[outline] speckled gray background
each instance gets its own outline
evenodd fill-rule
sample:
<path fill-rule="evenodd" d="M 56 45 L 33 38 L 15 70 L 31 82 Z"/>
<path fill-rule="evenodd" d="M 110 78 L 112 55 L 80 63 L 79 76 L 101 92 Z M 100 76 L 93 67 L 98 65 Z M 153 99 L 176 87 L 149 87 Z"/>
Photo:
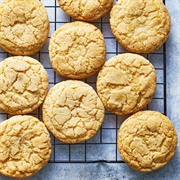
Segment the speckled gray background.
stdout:
<path fill-rule="evenodd" d="M 70 180 L 85 180 L 83 179 L 89 180 L 102 179 L 106 180 L 113 179 L 142 180 L 140 179 L 148 180 L 152 179 L 163 180 L 180 180 L 180 158 L 179 143 L 178 145 L 177 152 L 170 162 L 164 167 L 156 171 L 149 173 L 141 173 L 134 170 L 130 168 L 125 164 L 109 163 L 91 163 L 87 164 L 83 163 L 71 163 L 73 164 L 65 163 L 55 163 L 57 164 L 50 163 L 34 176 L 26 179 L 31 180 Z M 171 15 L 171 19 L 172 23 L 170 36 L 166 44 L 167 58 L 167 116 L 171 119 L 174 124 L 179 136 L 180 134 L 180 110 L 179 106 L 180 102 L 180 71 L 179 73 L 180 65 L 180 0 L 166 0 L 166 5 Z M 0 175 L 0 180 L 8 180 L 12 179 Z M 48 4 L 48 0 L 44 0 Z"/>

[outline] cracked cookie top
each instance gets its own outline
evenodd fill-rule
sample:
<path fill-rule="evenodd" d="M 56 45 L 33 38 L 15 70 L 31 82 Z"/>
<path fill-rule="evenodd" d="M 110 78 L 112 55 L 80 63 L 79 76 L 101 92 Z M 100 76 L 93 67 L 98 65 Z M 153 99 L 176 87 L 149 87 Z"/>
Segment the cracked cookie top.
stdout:
<path fill-rule="evenodd" d="M 5 0 L 0 3 L 0 46 L 6 51 L 12 54 L 17 55 L 30 55 L 34 54 L 39 51 L 45 42 L 48 36 L 49 32 L 49 21 L 47 12 L 45 8 L 42 3 L 38 0 Z"/>
<path fill-rule="evenodd" d="M 118 148 L 122 158 L 129 166 L 137 170 L 144 172 L 155 170 L 163 166 L 171 159 L 174 154 L 176 150 L 177 142 L 178 141 L 176 131 L 171 121 L 167 117 L 162 114 L 158 112 L 152 111 L 140 111 L 131 116 L 123 122 L 120 128 L 118 135 Z"/>
<path fill-rule="evenodd" d="M 129 51 L 137 53 L 149 53 L 153 52 L 161 47 L 163 43 L 167 40 L 169 34 L 170 28 L 170 16 L 165 6 L 161 0 L 118 0 L 116 4 L 113 7 L 110 14 L 110 23 L 112 31 L 114 35 L 121 45 L 125 47 Z"/>
<path fill-rule="evenodd" d="M 78 20 L 87 21 L 93 21 L 103 16 L 109 11 L 113 4 L 114 0 L 82 0 L 58 0 L 60 6 L 64 11 L 65 13 L 74 18 Z"/>
<path fill-rule="evenodd" d="M 7 58 L 1 62 L 0 63 L 0 109 L 10 114 L 26 114 L 33 111 L 34 110 L 38 107 L 40 106 L 44 99 L 48 89 L 48 75 L 46 71 L 42 65 L 36 60 L 30 57 L 22 56 L 13 56 L 15 57 L 11 57 Z"/>
<path fill-rule="evenodd" d="M 104 66 L 102 68 L 99 72 L 97 79 L 97 91 L 99 96 L 107 110 L 108 110 L 118 115 L 130 114 L 138 111 L 146 106 L 151 100 L 156 88 L 156 73 L 154 68 L 152 64 L 146 59 L 142 56 L 134 54 L 129 53 L 125 53 L 113 57 L 109 60 L 105 62 Z"/>
<path fill-rule="evenodd" d="M 106 53 L 106 48 L 103 35 L 99 29 L 93 25 L 85 22 L 76 21 L 76 22 L 67 23 L 54 32 L 50 40 L 49 51 L 50 57 L 50 61 L 54 70 L 59 74 L 68 78 L 77 79 L 86 78 L 96 73 L 101 67 L 103 65 Z"/>
<path fill-rule="evenodd" d="M 50 158 L 51 152 L 51 145 L 50 136 L 44 124 L 34 117 L 25 115 L 25 116 L 18 115 L 11 118 L 0 123 L 0 173 L 15 178 L 23 178 L 31 176 L 41 169 L 47 163 Z"/>
<path fill-rule="evenodd" d="M 57 84 L 52 88 L 50 90 L 47 95 L 43 105 L 43 120 L 46 126 L 53 134 L 57 138 L 62 141 L 66 143 L 75 143 L 79 142 L 84 141 L 94 136 L 101 126 L 103 122 L 104 118 L 104 107 L 93 88 L 87 84 L 83 82 L 75 80 L 67 80 Z"/>

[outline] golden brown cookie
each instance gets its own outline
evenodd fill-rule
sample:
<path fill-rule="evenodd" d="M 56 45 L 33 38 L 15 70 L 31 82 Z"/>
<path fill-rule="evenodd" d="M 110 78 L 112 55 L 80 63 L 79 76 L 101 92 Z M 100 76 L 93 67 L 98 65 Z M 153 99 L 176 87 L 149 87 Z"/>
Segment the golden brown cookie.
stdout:
<path fill-rule="evenodd" d="M 157 169 L 165 165 L 172 158 L 175 153 L 178 139 L 177 138 L 176 131 L 171 121 L 167 117 L 162 114 L 158 112 L 152 111 L 140 111 L 131 116 L 123 122 L 120 128 L 118 135 L 118 148 L 122 158 L 129 166 L 137 170 L 144 172 L 152 171 Z"/>
<path fill-rule="evenodd" d="M 110 23 L 112 31 L 115 37 L 123 47 L 132 52 L 139 53 L 149 53 L 153 52 L 161 47 L 167 39 L 170 31 L 170 16 L 165 6 L 161 0 L 135 0 L 131 1 L 123 0 L 118 0 L 111 10 L 110 17 Z"/>
<path fill-rule="evenodd" d="M 106 53 L 106 49 L 104 40 L 103 36 L 101 32 L 98 28 L 91 24 L 83 22 L 77 21 L 75 22 L 67 23 L 54 32 L 51 38 L 49 47 L 50 61 L 55 71 L 59 74 L 66 77 L 76 79 L 86 78 L 96 73 L 101 67 L 103 65 Z"/>
<path fill-rule="evenodd" d="M 50 158 L 51 152 L 51 145 L 50 136 L 44 124 L 34 117 L 25 115 L 26 116 L 17 115 L 19 116 L 14 116 L 7 120 L 3 121 L 0 125 L 0 172 L 4 175 L 9 176 L 15 178 L 25 178 L 31 176 L 40 170 L 47 163 Z"/>
<path fill-rule="evenodd" d="M 36 60 L 30 57 L 24 56 L 13 56 L 15 57 L 11 57 L 7 58 L 1 62 L 0 63 L 0 109 L 10 114 L 26 114 L 31 112 L 40 106 L 40 105 L 43 101 L 46 95 L 48 88 L 48 75 L 46 71 L 42 65 Z"/>
<path fill-rule="evenodd" d="M 74 18 L 78 20 L 87 21 L 93 21 L 105 15 L 111 8 L 113 4 L 114 0 L 82 0 L 58 0 L 60 7 L 63 9 L 65 13 Z"/>
<path fill-rule="evenodd" d="M 154 68 L 152 64 L 146 59 L 142 56 L 130 53 L 124 53 L 126 54 L 121 54 L 111 58 L 110 60 L 106 61 L 104 65 L 100 71 L 98 75 L 97 82 L 97 91 L 99 96 L 107 110 L 112 112 L 118 115 L 130 114 L 138 111 L 146 106 L 151 100 L 156 88 L 156 73 Z"/>
<path fill-rule="evenodd" d="M 43 120 L 46 126 L 53 134 L 57 138 L 62 141 L 66 143 L 75 143 L 79 142 L 84 141 L 94 136 L 101 126 L 103 122 L 104 118 L 104 107 L 93 88 L 87 84 L 81 81 L 73 80 L 68 80 L 57 84 L 49 91 L 44 102 L 42 112 L 43 110 Z"/>
<path fill-rule="evenodd" d="M 46 41 L 47 38 L 49 33 L 49 21 L 47 12 L 45 8 L 42 3 L 38 0 L 5 0 L 0 3 L 0 47 L 1 47 L 6 51 L 12 54 L 17 55 L 30 55 L 34 54 L 40 50 Z"/>

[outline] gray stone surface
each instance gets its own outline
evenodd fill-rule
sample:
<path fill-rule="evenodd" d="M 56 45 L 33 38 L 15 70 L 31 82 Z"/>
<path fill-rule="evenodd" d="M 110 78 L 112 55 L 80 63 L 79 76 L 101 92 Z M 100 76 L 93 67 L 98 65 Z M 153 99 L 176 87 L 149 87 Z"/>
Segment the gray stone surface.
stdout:
<path fill-rule="evenodd" d="M 153 179 L 162 180 L 180 180 L 180 157 L 179 144 L 175 155 L 166 166 L 156 171 L 149 173 L 141 173 L 134 170 L 130 168 L 125 164 L 109 163 L 91 163 L 87 164 L 83 163 L 50 163 L 46 166 L 39 172 L 31 178 L 26 178 L 29 180 L 70 180 L 68 179 L 77 180 L 89 180 L 102 179 L 107 180 L 111 179 L 138 180 L 149 180 Z M 167 74 L 166 72 L 167 78 L 167 116 L 171 119 L 175 126 L 178 133 L 178 138 L 180 135 L 180 71 L 180 0 L 166 0 L 166 5 L 171 15 L 171 19 L 172 23 L 170 36 L 166 44 L 167 58 Z M 73 147 L 73 152 L 77 152 L 79 156 L 73 158 L 80 160 L 82 158 L 81 153 L 84 154 L 83 147 L 80 153 L 78 147 L 82 145 L 78 145 Z M 68 17 L 59 9 L 57 12 L 57 16 L 61 16 L 68 22 Z M 108 48 L 109 51 L 114 51 L 114 41 L 107 40 L 110 45 Z M 100 147 L 97 155 L 91 145 L 89 152 L 95 153 L 93 157 L 99 156 L 101 148 Z M 46 0 L 42 0 L 46 6 L 51 4 L 48 3 L 53 3 L 52 5 L 55 5 L 54 1 Z M 0 175 L 0 180 L 8 180 L 12 179 Z M 53 12 L 49 10 L 50 17 L 53 22 L 54 19 Z M 105 141 L 113 141 L 114 133 Z M 113 127 L 113 124 L 108 124 L 108 120 L 103 126 Z M 103 35 L 108 36 L 111 34 L 105 31 Z M 157 95 L 158 96 L 162 94 L 161 90 L 158 90 Z M 98 133 L 94 140 L 94 141 L 98 141 Z M 108 24 L 103 28 L 108 29 Z M 107 135 L 104 131 L 103 134 L 105 136 Z M 70 148 L 65 145 L 64 148 Z M 153 55 L 149 58 L 153 59 Z M 66 158 L 65 154 L 62 158 Z M 93 140 L 89 141 L 93 143 Z M 4 119 L 7 117 L 5 115 Z M 109 57 L 112 55 L 108 55 Z"/>

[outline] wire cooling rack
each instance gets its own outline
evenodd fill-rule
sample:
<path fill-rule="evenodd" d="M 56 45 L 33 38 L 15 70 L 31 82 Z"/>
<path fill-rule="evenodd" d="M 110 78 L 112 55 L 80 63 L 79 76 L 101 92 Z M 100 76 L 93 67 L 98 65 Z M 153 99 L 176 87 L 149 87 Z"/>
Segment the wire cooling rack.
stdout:
<path fill-rule="evenodd" d="M 105 119 L 103 124 L 101 128 L 94 137 L 87 141 L 71 145 L 62 143 L 58 140 L 51 134 L 52 146 L 52 155 L 49 163 L 88 163 L 99 162 L 120 163 L 124 163 L 118 152 L 117 147 L 117 133 L 120 126 L 124 119 L 125 119 L 129 116 L 118 116 L 107 111 L 106 111 L 105 115 Z M 55 0 L 41 0 L 48 12 L 50 21 L 50 33 L 47 41 L 39 53 L 35 54 L 33 57 L 38 60 L 43 64 L 49 75 L 49 89 L 57 83 L 63 80 L 66 80 L 66 78 L 60 76 L 55 72 L 53 70 L 50 63 L 49 58 L 48 48 L 49 44 L 49 40 L 54 31 L 64 24 L 73 21 L 73 19 L 64 13 L 59 6 L 58 2 Z M 157 51 L 153 53 L 149 54 L 141 54 L 145 57 L 153 64 L 156 70 L 157 76 L 157 88 L 153 98 L 151 102 L 145 109 L 155 110 L 160 112 L 166 115 L 166 50 L 165 45 Z M 96 26 L 101 30 L 104 36 L 107 48 L 107 53 L 106 60 L 118 54 L 128 52 L 122 47 L 121 47 L 112 34 L 110 29 L 109 18 L 109 14 L 107 14 L 102 18 L 92 23 Z M 96 81 L 97 74 L 89 78 L 83 80 L 95 89 Z M 31 115 L 35 116 L 42 120 L 42 116 L 41 107 L 34 111 Z M 0 62 L 11 55 L 0 49 Z M 10 117 L 9 115 L 1 111 L 0 112 L 0 122 Z"/>

